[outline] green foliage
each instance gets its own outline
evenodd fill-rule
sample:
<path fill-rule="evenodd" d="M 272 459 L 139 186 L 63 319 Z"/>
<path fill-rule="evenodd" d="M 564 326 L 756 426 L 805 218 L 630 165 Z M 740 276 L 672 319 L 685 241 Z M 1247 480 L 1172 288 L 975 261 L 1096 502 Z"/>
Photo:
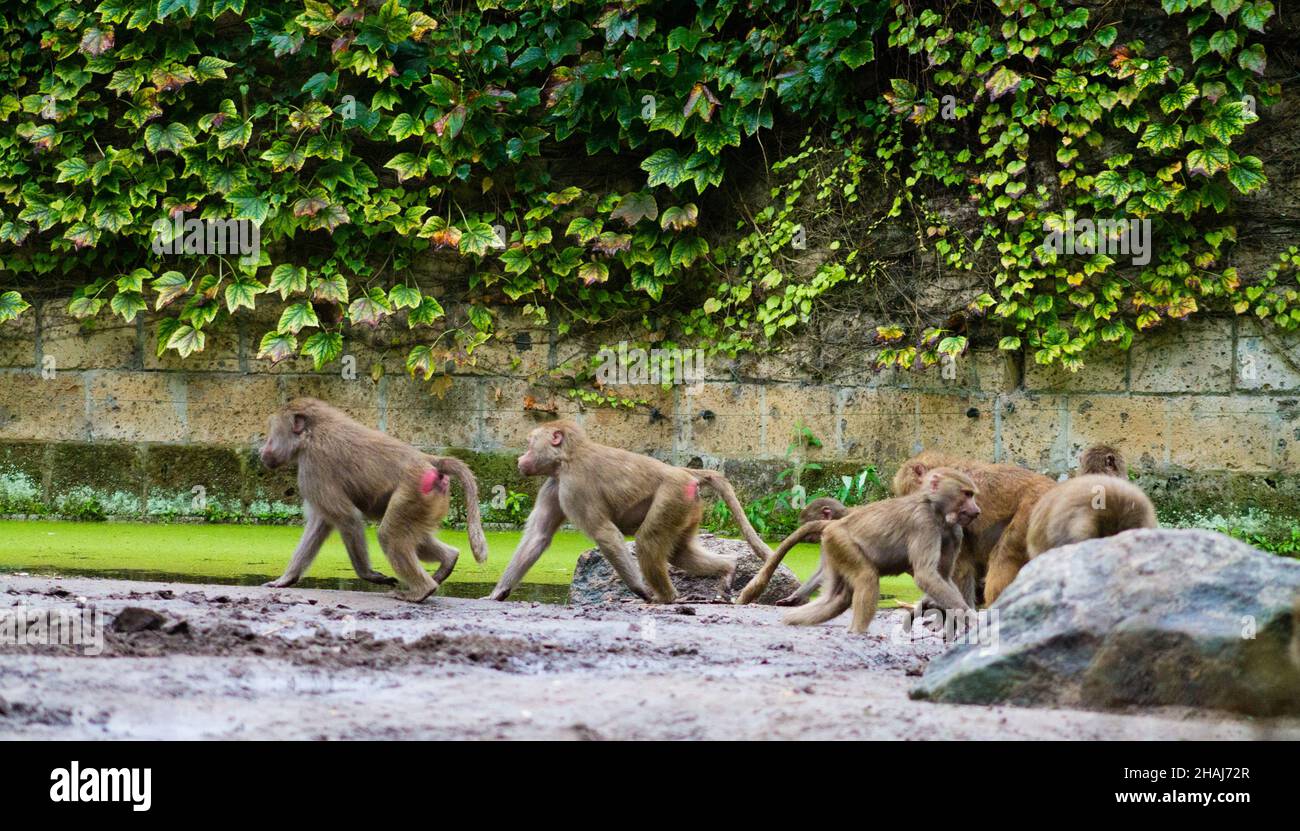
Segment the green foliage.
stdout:
<path fill-rule="evenodd" d="M 883 177 L 893 218 L 912 211 L 942 266 L 985 280 L 957 310 L 997 316 L 1005 348 L 1031 347 L 1037 360 L 1073 366 L 1098 341 L 1129 343 L 1135 332 L 1217 303 L 1293 328 L 1300 324 L 1294 251 L 1262 283 L 1221 267 L 1235 239 L 1230 200 L 1265 183 L 1262 161 L 1238 151 L 1239 138 L 1256 118 L 1247 102 L 1270 105 L 1278 90 L 1259 81 L 1268 58 L 1258 36 L 1275 12 L 1272 3 L 1164 0 L 1165 12 L 1189 31 L 1186 55 L 1159 55 L 1084 9 L 1058 1 L 937 4 L 918 12 L 901 2 L 848 3 L 837 0 L 692 3 L 638 0 L 613 5 L 491 0 L 468 4 L 397 0 L 355 6 L 259 0 L 15 0 L 0 26 L 0 274 L 26 288 L 70 274 L 82 281 L 68 308 L 77 317 L 160 312 L 158 348 L 187 356 L 205 348 L 210 327 L 274 294 L 289 305 L 274 328 L 257 334 L 266 361 L 304 354 L 320 366 L 340 357 L 342 326 L 398 322 L 426 336 L 405 362 L 413 376 L 468 357 L 496 326 L 487 309 L 505 301 L 565 332 L 573 324 L 640 320 L 646 329 L 672 329 L 727 352 L 757 348 L 808 319 L 818 298 L 844 285 L 877 285 L 884 275 L 855 237 L 817 240 L 830 254 L 809 274 L 791 275 L 783 250 L 803 229 L 800 198 L 852 207 L 872 176 Z M 773 169 L 789 179 L 734 246 L 701 225 L 704 197 L 723 190 L 734 148 L 753 147 L 780 117 L 829 136 L 840 157 L 814 167 L 811 143 Z M 1042 228 L 1069 213 L 1146 218 L 1154 225 L 1156 258 L 1136 269 L 1107 257 L 1043 254 Z M 153 253 L 155 221 L 247 219 L 260 224 L 261 259 Z M 932 363 L 965 350 L 968 342 L 941 308 L 931 320 L 902 319 L 881 335 L 881 364 Z M 623 165 L 619 191 L 555 178 L 553 159 L 587 155 Z M 466 278 L 431 298 L 409 282 L 412 262 L 432 257 L 453 261 Z M 969 239 L 927 204 L 933 194 L 966 193 L 982 221 Z M 21 314 L 27 302 L 12 290 L 0 295 L 0 323 Z M 1036 165 L 1049 147 L 1059 167 L 1045 178 Z M 983 251 L 1001 264 L 994 274 L 975 271 Z"/>

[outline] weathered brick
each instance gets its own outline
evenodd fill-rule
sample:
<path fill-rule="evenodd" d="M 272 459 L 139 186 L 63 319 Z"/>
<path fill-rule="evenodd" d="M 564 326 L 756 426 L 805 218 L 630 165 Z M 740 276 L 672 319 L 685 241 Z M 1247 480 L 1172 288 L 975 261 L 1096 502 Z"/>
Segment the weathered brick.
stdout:
<path fill-rule="evenodd" d="M 35 332 L 37 313 L 30 309 L 16 319 L 0 324 L 0 367 L 11 367 L 32 368 L 36 366 L 36 337 Z"/>
<path fill-rule="evenodd" d="M 842 400 L 841 433 L 845 456 L 850 459 L 888 466 L 895 465 L 913 454 L 919 443 L 916 412 L 916 395 L 891 388 L 855 388 L 841 393 Z"/>
<path fill-rule="evenodd" d="M 157 445 L 147 448 L 143 464 L 147 500 L 146 511 L 151 514 L 203 514 L 208 506 L 238 510 L 244 483 L 239 451 L 232 448 L 205 446 L 169 446 Z"/>
<path fill-rule="evenodd" d="M 1300 333 L 1285 333 L 1275 327 L 1262 325 L 1256 321 L 1241 320 L 1237 341 L 1236 388 L 1241 390 L 1294 391 L 1300 390 Z"/>
<path fill-rule="evenodd" d="M 105 311 L 91 320 L 79 321 L 66 313 L 66 301 L 46 301 L 40 305 L 40 324 L 43 361 L 52 361 L 57 370 L 84 369 L 127 369 L 137 366 L 138 335 L 136 322 L 127 323 L 120 318 Z"/>
<path fill-rule="evenodd" d="M 386 432 L 402 440 L 421 447 L 440 449 L 473 447 L 478 434 L 481 389 L 478 380 L 471 377 L 453 376 L 451 386 L 439 395 L 433 393 L 425 382 L 402 379 L 385 379 L 387 421 Z"/>
<path fill-rule="evenodd" d="M 1127 386 L 1126 378 L 1128 354 L 1125 350 L 1102 347 L 1086 356 L 1084 366 L 1074 373 L 1057 364 L 1047 365 L 1038 364 L 1031 358 L 1025 362 L 1024 386 L 1029 391 L 1054 393 L 1069 392 L 1123 392 Z"/>
<path fill-rule="evenodd" d="M 1281 422 L 1276 413 L 1276 403 L 1269 399 L 1240 396 L 1191 396 L 1168 400 L 1169 426 L 1167 442 L 1170 461 L 1174 465 L 1191 469 L 1242 471 L 1261 471 L 1273 469 L 1276 462 L 1275 450 Z"/>
<path fill-rule="evenodd" d="M 918 408 L 918 439 L 922 449 L 940 451 L 954 455 L 989 462 L 993 461 L 996 449 L 995 412 L 996 400 L 984 396 L 919 394 L 917 398 Z"/>
<path fill-rule="evenodd" d="M 275 376 L 241 375 L 213 375 L 197 374 L 187 376 L 187 395 L 188 437 L 191 442 L 245 446 L 251 447 L 264 435 L 269 416 L 280 408 L 282 402 L 279 381 Z"/>
<path fill-rule="evenodd" d="M 1072 470 L 1081 451 L 1095 444 L 1106 444 L 1116 447 L 1125 455 L 1130 467 L 1150 469 L 1164 463 L 1166 440 L 1166 410 L 1165 397 L 1114 395 L 1071 395 L 1068 400 L 1069 414 L 1069 459 Z"/>
<path fill-rule="evenodd" d="M 379 385 L 367 376 L 348 381 L 336 375 L 326 375 L 285 375 L 278 377 L 279 402 L 287 402 L 298 397 L 309 397 L 321 400 L 344 411 L 353 418 L 370 427 L 377 428 L 381 425 L 381 418 Z"/>
<path fill-rule="evenodd" d="M 1001 452 L 998 461 L 1021 465 L 1037 471 L 1056 473 L 1064 472 L 1069 466 L 1069 454 L 1067 449 L 1066 410 L 1068 399 L 1062 396 L 1027 394 L 1004 395 L 1000 400 L 1001 416 Z"/>
<path fill-rule="evenodd" d="M 646 402 L 633 408 L 594 407 L 584 413 L 582 420 L 584 428 L 593 439 L 601 443 L 668 460 L 672 459 L 676 447 L 674 393 L 672 388 L 665 390 L 655 385 L 605 387 L 604 392 L 627 399 Z"/>
<path fill-rule="evenodd" d="M 104 370 L 86 373 L 86 382 L 90 400 L 89 406 L 90 434 L 92 440 L 174 442 L 183 440 L 187 436 L 186 417 L 186 388 L 184 375 L 172 373 L 152 373 Z"/>
<path fill-rule="evenodd" d="M 50 469 L 50 488 L 53 501 L 62 511 L 75 514 L 82 503 L 92 502 L 109 515 L 138 515 L 142 508 L 143 475 L 141 454 L 137 446 L 114 442 L 76 442 L 56 445 L 52 455 Z"/>
<path fill-rule="evenodd" d="M 528 433 L 542 423 L 563 418 L 582 420 L 582 414 L 576 401 L 550 388 L 530 384 L 526 381 L 497 377 L 475 379 L 482 389 L 481 429 L 476 443 L 484 449 L 495 450 L 521 451 L 526 445 Z"/>
<path fill-rule="evenodd" d="M 788 455 L 792 444 L 803 438 L 795 433 L 801 427 L 807 428 L 821 443 L 820 447 L 804 446 L 803 459 L 824 459 L 837 457 L 837 406 L 838 392 L 834 388 L 785 384 L 773 384 L 765 387 L 766 423 L 765 456 L 780 457 Z"/>
<path fill-rule="evenodd" d="M 750 384 L 707 383 L 687 390 L 686 400 L 678 415 L 678 421 L 682 428 L 684 452 L 722 457 L 737 455 L 754 457 L 763 454 L 763 439 L 762 386 Z"/>
<path fill-rule="evenodd" d="M 1015 389 L 1019 382 L 1013 353 L 995 349 L 991 350 L 974 350 L 967 356 L 973 376 L 971 383 L 973 389 L 983 392 L 1009 392 Z"/>
<path fill-rule="evenodd" d="M 1134 392 L 1225 392 L 1231 389 L 1234 372 L 1231 321 L 1210 319 L 1194 320 L 1173 324 L 1162 330 L 1149 333 L 1133 342 L 1130 359 L 1130 390 Z"/>
<path fill-rule="evenodd" d="M 15 440 L 60 441 L 85 439 L 88 433 L 84 381 L 80 372 L 59 372 L 51 379 L 45 379 L 38 371 L 0 371 L 0 439 Z"/>

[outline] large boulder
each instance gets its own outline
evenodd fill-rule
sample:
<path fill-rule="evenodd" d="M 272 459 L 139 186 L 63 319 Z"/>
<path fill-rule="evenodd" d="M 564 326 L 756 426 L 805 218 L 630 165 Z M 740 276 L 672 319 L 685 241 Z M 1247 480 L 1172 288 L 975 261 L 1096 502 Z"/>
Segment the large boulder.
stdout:
<path fill-rule="evenodd" d="M 1137 530 L 1052 550 L 1031 561 L 989 611 L 997 616 L 998 640 L 958 645 L 932 661 L 911 697 L 945 702 L 1114 708 L 1130 706 L 1188 705 L 1260 715 L 1300 714 L 1300 665 L 1292 656 L 1300 630 L 1300 561 L 1264 553 L 1224 535 L 1204 530 Z"/>
<path fill-rule="evenodd" d="M 626 587 L 596 547 L 579 556 L 570 588 L 568 602 L 573 605 L 589 605 L 639 600 Z M 709 551 L 737 559 L 737 569 L 731 585 L 731 596 L 722 598 L 730 601 L 762 566 L 762 561 L 743 540 L 722 538 L 706 533 L 700 535 L 701 544 Z M 720 598 L 720 587 L 718 578 L 690 576 L 670 565 L 670 577 L 682 601 L 709 602 Z M 800 582 L 790 569 L 782 564 L 777 570 L 765 591 L 756 602 L 762 604 L 771 604 L 799 588 Z M 629 550 L 635 555 L 635 542 L 628 544 Z"/>

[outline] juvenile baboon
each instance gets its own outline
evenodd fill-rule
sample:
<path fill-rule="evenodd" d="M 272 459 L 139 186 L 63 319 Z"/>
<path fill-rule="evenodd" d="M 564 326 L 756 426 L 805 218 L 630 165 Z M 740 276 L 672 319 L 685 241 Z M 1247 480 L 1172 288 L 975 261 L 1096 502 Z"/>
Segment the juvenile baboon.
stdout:
<path fill-rule="evenodd" d="M 780 563 L 791 548 L 801 542 L 820 542 L 820 532 L 826 521 L 843 517 L 850 510 L 837 500 L 826 496 L 811 501 L 800 513 L 800 527 L 787 537 L 778 551 L 766 561 L 758 573 L 747 584 L 736 601 L 740 606 L 755 601 L 765 590 Z M 796 591 L 776 601 L 774 605 L 783 606 L 802 605 L 822 584 L 824 573 L 823 564 L 819 561 L 818 567 Z"/>
<path fill-rule="evenodd" d="M 910 572 L 917 584 L 940 608 L 967 612 L 971 608 L 951 579 L 964 528 L 980 516 L 975 482 L 958 470 L 940 467 L 928 472 L 920 488 L 906 496 L 882 500 L 849 512 L 839 520 L 820 520 L 822 558 L 825 580 L 822 595 L 813 603 L 787 613 L 784 620 L 791 625 L 811 625 L 828 621 L 852 606 L 851 633 L 865 633 L 878 605 L 880 576 Z"/>
<path fill-rule="evenodd" d="M 1048 547 L 1098 536 L 1107 536 L 1132 527 L 1156 527 L 1154 511 L 1149 500 L 1140 489 L 1126 481 L 1127 466 L 1122 453 L 1113 447 L 1098 445 L 1085 449 L 1080 458 L 1081 476 L 1056 484 L 1024 502 L 991 557 L 985 587 L 985 601 L 992 605 L 1030 559 Z"/>
<path fill-rule="evenodd" d="M 503 601 L 549 545 L 566 518 L 592 539 L 628 588 L 643 599 L 671 603 L 677 596 L 668 574 L 669 563 L 690 574 L 720 577 L 723 587 L 728 587 L 736 566 L 734 560 L 704 550 L 696 535 L 703 511 L 698 487 L 703 483 L 722 497 L 752 549 L 765 559 L 772 554 L 754 530 L 726 478 L 718 472 L 674 467 L 654 458 L 593 442 L 579 425 L 563 419 L 537 427 L 529 436 L 527 451 L 517 460 L 521 475 L 546 477 L 515 553 L 489 598 Z M 636 533 L 636 563 L 625 545 L 624 534 Z"/>
<path fill-rule="evenodd" d="M 899 496 L 914 492 L 929 470 L 939 466 L 953 467 L 967 474 L 979 488 L 981 513 L 964 531 L 962 548 L 953 577 L 969 605 L 976 606 L 982 592 L 984 601 L 989 602 L 986 572 L 991 575 L 997 550 L 1005 544 L 1013 550 L 1021 549 L 1029 513 L 1038 498 L 1056 483 L 1051 478 L 1015 465 L 986 463 L 956 458 L 936 451 L 926 451 L 902 464 L 893 479 L 893 492 Z"/>
<path fill-rule="evenodd" d="M 476 480 L 468 467 L 458 459 L 430 456 L 390 436 L 360 424 L 336 408 L 316 399 L 298 398 L 270 417 L 267 439 L 260 452 L 262 463 L 273 469 L 296 461 L 305 518 L 304 533 L 283 575 L 266 586 L 287 587 L 299 581 L 333 528 L 339 531 L 357 576 L 374 583 L 393 584 L 397 581 L 374 570 L 370 564 L 365 529 L 366 518 L 379 520 L 378 536 L 383 551 L 406 587 L 395 596 L 415 602 L 428 598 L 451 573 L 460 552 L 433 537 L 449 506 L 449 477 L 456 476 L 464 487 L 469 541 L 476 561 L 485 562 L 487 551 L 479 511 Z M 431 578 L 417 560 L 436 561 L 441 565 Z"/>

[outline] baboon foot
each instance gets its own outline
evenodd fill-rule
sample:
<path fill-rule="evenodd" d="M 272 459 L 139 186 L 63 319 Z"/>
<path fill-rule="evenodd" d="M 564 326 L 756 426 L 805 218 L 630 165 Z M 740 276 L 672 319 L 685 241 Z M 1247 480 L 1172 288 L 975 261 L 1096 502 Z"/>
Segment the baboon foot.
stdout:
<path fill-rule="evenodd" d="M 414 603 L 419 603 L 426 599 L 437 591 L 438 585 L 432 582 L 426 587 L 416 588 L 400 590 L 393 592 L 392 596 L 398 599 Z"/>
<path fill-rule="evenodd" d="M 361 579 L 373 583 L 383 585 L 397 585 L 399 581 L 395 578 L 378 572 L 373 571 L 367 574 L 360 575 Z"/>
<path fill-rule="evenodd" d="M 779 599 L 773 604 L 777 606 L 789 607 L 803 605 L 804 601 L 797 593 L 793 593 L 785 597 Z"/>
<path fill-rule="evenodd" d="M 511 593 L 509 589 L 494 589 L 491 593 L 484 598 L 485 599 L 495 601 L 503 601 L 507 599 Z"/>
<path fill-rule="evenodd" d="M 283 588 L 290 587 L 296 584 L 297 580 L 283 577 L 263 583 L 263 587 L 278 588 Z"/>

